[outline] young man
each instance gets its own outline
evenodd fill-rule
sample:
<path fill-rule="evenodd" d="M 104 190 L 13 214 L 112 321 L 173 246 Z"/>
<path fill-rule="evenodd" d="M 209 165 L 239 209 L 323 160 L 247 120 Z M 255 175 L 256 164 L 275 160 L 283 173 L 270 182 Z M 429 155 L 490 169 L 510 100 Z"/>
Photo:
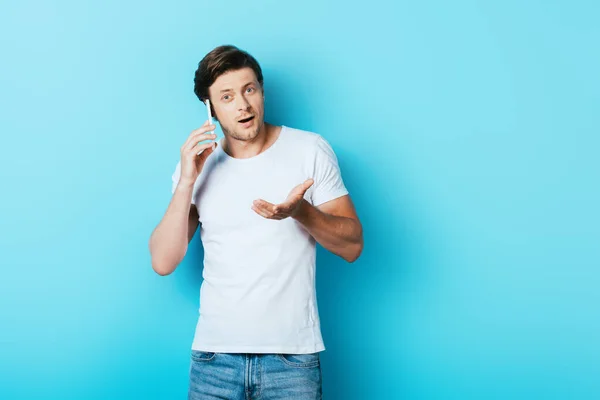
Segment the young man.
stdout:
<path fill-rule="evenodd" d="M 356 261 L 363 248 L 362 228 L 340 173 L 336 156 L 327 141 L 318 134 L 264 122 L 263 78 L 260 66 L 251 55 L 233 46 L 219 46 L 204 57 L 196 71 L 194 92 L 203 103 L 209 98 L 213 116 L 220 123 L 225 137 L 217 144 L 213 125 L 205 124 L 192 132 L 181 148 L 181 158 L 173 175 L 173 196 L 164 216 L 152 234 L 149 242 L 153 269 L 160 275 L 171 274 L 184 257 L 190 241 L 199 225 L 204 251 L 203 282 L 201 286 L 199 317 L 192 346 L 189 389 L 189 399 L 321 399 L 322 386 L 319 352 L 325 349 L 321 335 L 315 287 L 316 242 L 349 262 Z"/>

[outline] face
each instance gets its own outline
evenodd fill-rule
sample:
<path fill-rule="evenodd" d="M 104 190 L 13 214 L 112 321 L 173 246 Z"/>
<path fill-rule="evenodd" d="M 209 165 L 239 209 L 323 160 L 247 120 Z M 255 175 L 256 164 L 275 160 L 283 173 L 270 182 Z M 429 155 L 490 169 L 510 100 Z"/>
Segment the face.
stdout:
<path fill-rule="evenodd" d="M 258 81 L 254 72 L 250 67 L 228 72 L 219 76 L 209 88 L 209 96 L 216 116 L 225 134 L 237 140 L 246 141 L 252 140 L 259 134 L 264 122 L 264 100 L 262 87 Z"/>

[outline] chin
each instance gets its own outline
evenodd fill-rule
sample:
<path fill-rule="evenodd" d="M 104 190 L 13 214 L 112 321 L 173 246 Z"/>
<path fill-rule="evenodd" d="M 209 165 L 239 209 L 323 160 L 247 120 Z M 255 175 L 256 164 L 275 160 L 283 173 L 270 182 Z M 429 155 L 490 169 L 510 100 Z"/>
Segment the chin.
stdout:
<path fill-rule="evenodd" d="M 237 122 L 233 122 L 233 129 L 229 129 L 222 125 L 224 133 L 234 139 L 242 141 L 249 141 L 255 139 L 258 135 L 262 126 L 264 125 L 264 121 L 260 121 L 262 122 L 258 124 L 256 122 L 252 125 L 246 128 L 244 128 L 237 126 Z"/>
<path fill-rule="evenodd" d="M 237 129 L 233 131 L 233 135 L 230 135 L 235 139 L 248 141 L 253 139 L 257 137 L 260 131 L 260 126 L 254 127 L 256 126 L 252 126 L 245 129 Z"/>

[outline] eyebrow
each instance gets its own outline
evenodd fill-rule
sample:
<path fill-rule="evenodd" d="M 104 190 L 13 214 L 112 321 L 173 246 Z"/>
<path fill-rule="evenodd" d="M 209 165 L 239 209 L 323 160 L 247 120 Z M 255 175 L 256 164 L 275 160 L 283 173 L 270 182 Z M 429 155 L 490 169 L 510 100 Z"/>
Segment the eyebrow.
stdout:
<path fill-rule="evenodd" d="M 224 89 L 223 89 L 219 92 L 222 93 L 231 91 L 234 89 L 228 88 Z M 256 83 L 254 81 L 250 81 L 252 82 L 249 82 L 243 85 L 242 88 L 243 88 L 249 85 L 254 84 Z"/>

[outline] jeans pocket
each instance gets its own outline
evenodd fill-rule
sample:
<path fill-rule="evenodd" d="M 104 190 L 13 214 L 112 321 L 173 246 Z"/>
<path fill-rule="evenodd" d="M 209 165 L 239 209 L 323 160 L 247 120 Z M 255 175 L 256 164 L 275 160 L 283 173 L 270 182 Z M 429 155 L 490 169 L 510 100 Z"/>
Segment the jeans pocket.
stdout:
<path fill-rule="evenodd" d="M 217 353 L 213 352 L 209 352 L 197 350 L 192 350 L 191 355 L 192 360 L 194 361 L 201 362 L 205 362 L 213 360 Z"/>
<path fill-rule="evenodd" d="M 278 356 L 282 362 L 291 367 L 302 368 L 312 368 L 320 366 L 320 356 L 318 352 L 314 353 L 300 354 L 292 354 L 286 353 L 278 354 Z"/>

